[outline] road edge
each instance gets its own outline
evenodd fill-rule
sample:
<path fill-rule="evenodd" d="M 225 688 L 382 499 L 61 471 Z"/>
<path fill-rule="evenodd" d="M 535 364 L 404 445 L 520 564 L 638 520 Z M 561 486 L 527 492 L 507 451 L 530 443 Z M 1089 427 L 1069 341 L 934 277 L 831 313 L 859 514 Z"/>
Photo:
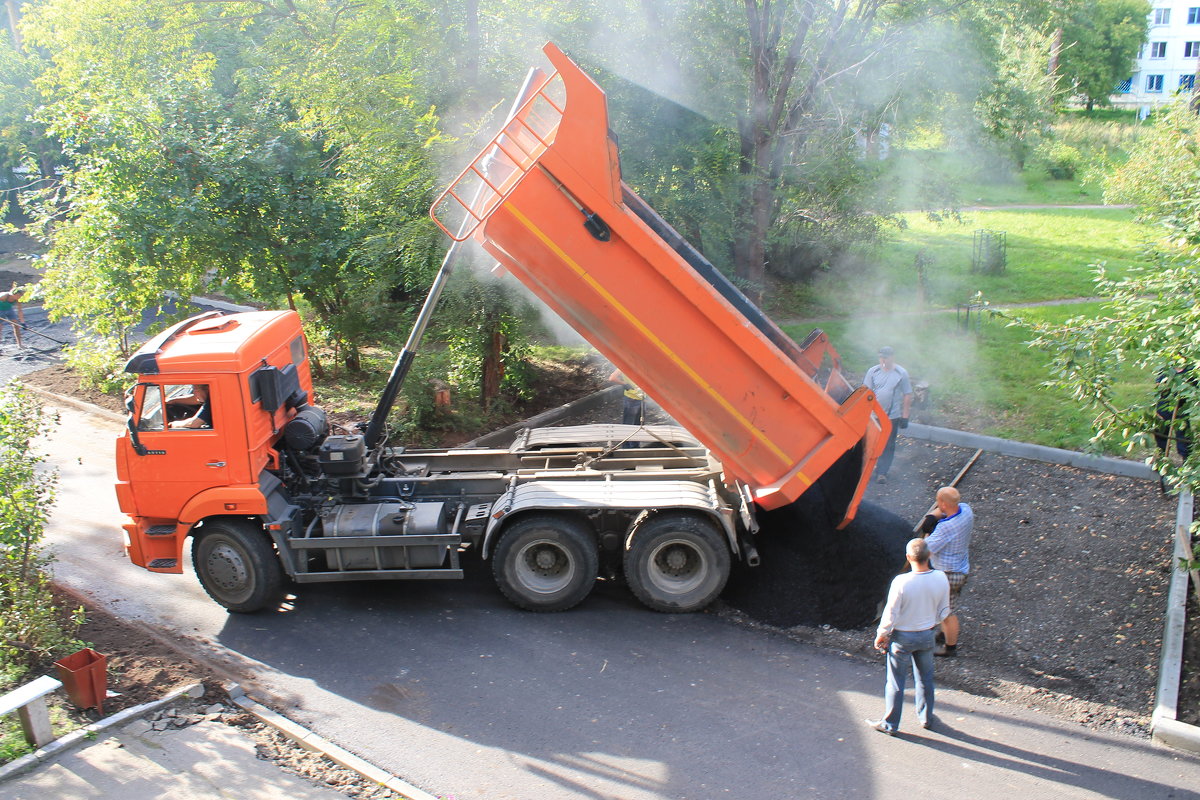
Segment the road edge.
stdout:
<path fill-rule="evenodd" d="M 247 695 L 239 684 L 230 682 L 223 686 L 233 703 L 290 739 L 305 749 L 322 755 L 339 765 L 360 775 L 365 779 L 397 793 L 410 800 L 439 800 L 434 796 L 429 794 L 298 724 Z"/>

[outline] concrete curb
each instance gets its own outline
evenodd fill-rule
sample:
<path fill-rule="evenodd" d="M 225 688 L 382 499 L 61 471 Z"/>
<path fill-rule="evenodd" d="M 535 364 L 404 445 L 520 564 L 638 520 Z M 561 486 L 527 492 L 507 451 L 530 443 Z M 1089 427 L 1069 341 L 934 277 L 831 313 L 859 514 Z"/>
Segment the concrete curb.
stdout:
<path fill-rule="evenodd" d="M 437 798 L 368 762 L 250 698 L 237 683 L 224 685 L 232 702 L 308 750 L 321 754 L 343 767 L 359 774 L 365 779 L 391 790 L 411 800 L 437 800 Z"/>
<path fill-rule="evenodd" d="M 1175 544 L 1165 619 L 1155 706 L 1151 721 L 1152 739 L 1158 743 L 1200 754 L 1200 727 L 1177 720 L 1179 686 L 1181 677 L 1186 623 L 1186 609 L 1189 573 L 1178 566 L 1178 559 L 1191 557 L 1191 527 L 1194 509 L 1194 499 L 1190 492 L 1185 491 L 1180 494 L 1175 527 Z"/>
<path fill-rule="evenodd" d="M 955 445 L 971 449 L 982 449 L 986 451 L 1031 460 L 1076 467 L 1103 473 L 1148 480 L 1158 480 L 1158 474 L 1145 463 L 1116 458 L 1088 455 L 1080 452 L 1009 440 L 967 432 L 914 423 L 910 423 L 901 433 L 911 438 Z"/>
<path fill-rule="evenodd" d="M 28 390 L 45 401 L 68 406 L 102 418 L 111 421 L 123 424 L 127 418 L 117 413 L 88 402 L 49 391 L 22 381 L 18 377 L 17 380 Z"/>
<path fill-rule="evenodd" d="M 61 755 L 88 740 L 96 738 L 99 734 L 106 733 L 112 728 L 168 705 L 182 697 L 198 698 L 204 695 L 204 687 L 198 683 L 177 688 L 159 699 L 126 709 L 89 725 L 71 732 L 32 753 L 15 760 L 0 768 L 0 782 L 20 774 L 42 763 Z"/>

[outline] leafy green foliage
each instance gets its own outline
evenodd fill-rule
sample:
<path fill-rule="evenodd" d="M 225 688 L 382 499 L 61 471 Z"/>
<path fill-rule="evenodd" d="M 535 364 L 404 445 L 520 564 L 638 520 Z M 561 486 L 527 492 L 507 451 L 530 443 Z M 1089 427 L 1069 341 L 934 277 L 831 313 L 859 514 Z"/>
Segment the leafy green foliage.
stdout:
<path fill-rule="evenodd" d="M 1096 293 L 1107 300 L 1101 316 L 1073 318 L 1059 325 L 1028 324 L 1035 335 L 1034 344 L 1052 355 L 1052 383 L 1070 392 L 1077 401 L 1096 410 L 1095 440 L 1116 442 L 1128 448 L 1145 447 L 1157 436 L 1168 438 L 1167 448 L 1155 450 L 1150 462 L 1169 482 L 1195 490 L 1200 487 L 1200 448 L 1193 448 L 1181 464 L 1174 461 L 1170 438 L 1192 441 L 1200 430 L 1200 390 L 1195 369 L 1200 360 L 1200 312 L 1195 301 L 1200 291 L 1200 195 L 1200 151 L 1196 118 L 1181 101 L 1160 116 L 1135 153 L 1108 184 L 1110 195 L 1138 202 L 1141 218 L 1155 222 L 1165 234 L 1151 254 L 1147 265 L 1118 279 L 1099 272 L 1095 278 Z M 1131 401 L 1123 401 L 1114 390 L 1114 381 L 1128 368 L 1146 375 L 1143 393 Z"/>
<path fill-rule="evenodd" d="M 1004 147 L 1020 169 L 1035 147 L 1052 116 L 1057 77 L 1047 72 L 1047 54 L 1050 49 L 1051 37 L 1032 28 L 1013 27 L 1002 31 L 998 42 L 993 79 L 988 89 L 982 93 L 976 103 L 976 113 L 992 140 Z"/>
<path fill-rule="evenodd" d="M 31 448 L 35 439 L 58 420 L 45 414 L 39 403 L 25 390 L 15 383 L 0 388 L 0 670 L 8 680 L 15 680 L 27 669 L 55 654 L 64 654 L 78 645 L 71 636 L 81 620 L 81 609 L 69 618 L 51 595 L 49 576 L 45 572 L 46 558 L 40 548 L 48 516 L 55 496 L 57 476 L 41 468 L 41 455 Z"/>
<path fill-rule="evenodd" d="M 331 333 L 349 367 L 358 368 L 358 343 L 392 287 L 420 285 L 436 258 L 437 238 L 425 214 L 434 177 L 425 153 L 438 138 L 435 115 L 413 98 L 413 64 L 397 57 L 396 39 L 362 52 L 363 39 L 374 35 L 385 11 L 394 25 L 403 11 L 383 2 L 335 9 L 319 3 L 289 8 L 247 3 L 179 4 L 149 0 L 51 0 L 37 9 L 27 22 L 31 38 L 53 54 L 54 68 L 43 79 L 53 99 L 43 115 L 70 155 L 72 168 L 39 198 L 40 221 L 50 238 L 45 297 L 52 316 L 68 316 L 128 351 L 128 331 L 146 308 L 160 308 L 165 296 L 211 289 L 273 303 L 305 304 L 313 322 Z M 252 5 L 259 13 L 249 25 L 241 15 Z"/>
<path fill-rule="evenodd" d="M 1064 142 L 1051 140 L 1046 140 L 1039 144 L 1035 152 L 1037 159 L 1044 164 L 1047 171 L 1052 178 L 1060 180 L 1069 180 L 1074 179 L 1084 163 L 1084 156 L 1078 149 Z"/>
<path fill-rule="evenodd" d="M 1182 99 L 1157 112 L 1152 125 L 1144 130 L 1136 148 L 1127 161 L 1114 172 L 1105 184 L 1105 201 L 1112 203 L 1131 203 L 1137 205 L 1141 218 L 1153 221 L 1161 221 L 1177 229 L 1190 227 L 1185 208 L 1193 202 L 1200 177 L 1200 118 L 1190 111 Z"/>
<path fill-rule="evenodd" d="M 1084 98 L 1089 109 L 1096 104 L 1107 105 L 1115 87 L 1132 74 L 1138 50 L 1147 39 L 1151 6 L 1146 0 L 1096 0 L 1074 8 L 1063 28 L 1063 48 L 1059 65 L 1068 91 Z"/>

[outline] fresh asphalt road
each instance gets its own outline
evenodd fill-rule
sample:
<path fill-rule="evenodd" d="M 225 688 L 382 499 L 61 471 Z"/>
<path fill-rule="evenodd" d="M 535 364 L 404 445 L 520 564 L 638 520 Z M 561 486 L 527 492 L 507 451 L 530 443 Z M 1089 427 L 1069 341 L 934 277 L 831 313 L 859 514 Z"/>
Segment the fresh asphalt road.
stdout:
<path fill-rule="evenodd" d="M 1059 798 L 1106 797 L 1134 799 L 1200 797 L 1200 760 L 1135 739 L 1103 735 L 1020 708 L 948 690 L 938 694 L 940 729 L 920 731 L 910 705 L 897 738 L 870 731 L 862 720 L 880 712 L 883 670 L 767 632 L 747 630 L 707 614 L 663 615 L 644 610 L 620 587 L 602 584 L 582 606 L 563 614 L 538 615 L 512 609 L 477 565 L 463 582 L 362 583 L 303 588 L 290 610 L 268 615 L 228 615 L 204 595 L 189 567 L 183 576 L 150 574 L 129 564 L 121 551 L 120 516 L 113 494 L 112 443 L 120 424 L 66 408 L 47 449 L 60 472 L 59 502 L 49 530 L 57 579 L 118 613 L 199 645 L 285 714 L 423 789 L 446 798 L 501 800 L 780 798 Z"/>

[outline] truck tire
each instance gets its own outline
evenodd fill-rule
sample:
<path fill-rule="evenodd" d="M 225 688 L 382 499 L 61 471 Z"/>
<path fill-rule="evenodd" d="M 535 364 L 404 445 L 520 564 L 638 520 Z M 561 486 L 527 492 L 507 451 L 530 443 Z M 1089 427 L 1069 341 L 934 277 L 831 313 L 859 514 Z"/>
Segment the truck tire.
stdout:
<path fill-rule="evenodd" d="M 206 522 L 193 540 L 193 564 L 201 584 L 210 597 L 231 612 L 250 613 L 278 606 L 284 595 L 284 574 L 280 563 L 269 541 L 261 530 L 247 521 L 218 519 Z"/>
<path fill-rule="evenodd" d="M 624 572 L 631 591 L 647 608 L 666 613 L 686 613 L 703 609 L 719 595 L 728 580 L 731 566 L 731 555 L 724 536 L 713 521 L 696 514 L 658 513 L 638 527 L 624 556 Z"/>
<path fill-rule="evenodd" d="M 523 609 L 538 612 L 553 612 L 566 610 L 582 602 L 594 587 L 599 571 L 598 545 L 589 527 L 583 522 L 569 516 L 544 514 L 523 517 L 510 525 L 501 536 L 493 558 L 493 571 L 498 588 L 510 602 Z"/>

